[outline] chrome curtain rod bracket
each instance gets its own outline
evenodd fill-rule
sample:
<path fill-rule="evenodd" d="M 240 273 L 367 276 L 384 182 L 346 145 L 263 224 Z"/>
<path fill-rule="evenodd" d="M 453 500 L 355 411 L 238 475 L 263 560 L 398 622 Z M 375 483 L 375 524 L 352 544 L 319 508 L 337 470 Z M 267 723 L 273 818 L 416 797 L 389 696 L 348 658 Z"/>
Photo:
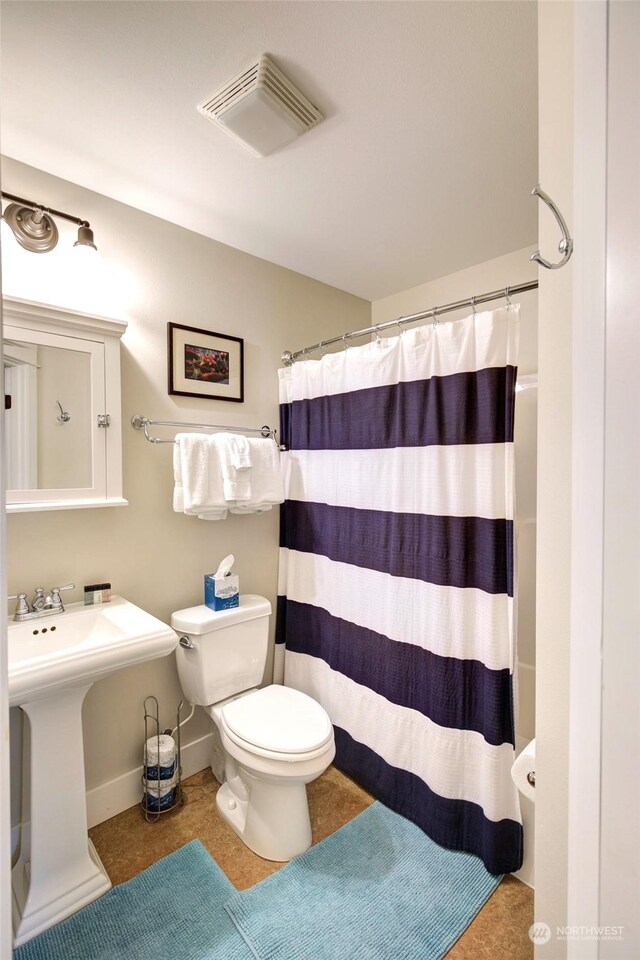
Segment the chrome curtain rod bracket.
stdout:
<path fill-rule="evenodd" d="M 191 423 L 151 419 L 135 413 L 131 418 L 131 426 L 137 430 L 142 430 L 147 441 L 154 444 L 174 444 L 176 439 L 163 439 L 149 434 L 149 426 L 157 426 L 209 430 L 257 434 L 266 439 L 273 439 L 280 450 L 286 449 L 277 441 L 277 430 L 266 425 L 259 428 L 213 424 Z"/>
<path fill-rule="evenodd" d="M 553 214 L 561 230 L 562 236 L 558 246 L 559 252 L 563 255 L 561 260 L 557 263 L 553 263 L 544 258 L 538 250 L 531 255 L 530 260 L 538 263 L 547 269 L 554 270 L 561 268 L 569 261 L 573 251 L 573 240 L 570 235 L 566 222 L 557 206 L 549 195 L 537 184 L 531 192 L 531 196 L 537 197 L 547 205 Z"/>
<path fill-rule="evenodd" d="M 422 312 L 411 315 L 401 317 L 328 339 L 295 352 L 285 351 L 281 356 L 281 360 L 284 366 L 290 366 L 298 360 L 303 358 L 321 346 L 325 347 L 342 342 L 346 348 L 350 339 L 366 336 L 396 326 L 401 334 L 403 325 L 431 319 L 435 327 L 438 325 L 438 316 L 472 306 L 474 310 L 477 305 L 506 297 L 509 305 L 511 297 L 517 294 L 537 289 L 539 281 L 535 280 L 515 285 L 511 285 L 492 292 L 440 306 L 434 307 Z"/>

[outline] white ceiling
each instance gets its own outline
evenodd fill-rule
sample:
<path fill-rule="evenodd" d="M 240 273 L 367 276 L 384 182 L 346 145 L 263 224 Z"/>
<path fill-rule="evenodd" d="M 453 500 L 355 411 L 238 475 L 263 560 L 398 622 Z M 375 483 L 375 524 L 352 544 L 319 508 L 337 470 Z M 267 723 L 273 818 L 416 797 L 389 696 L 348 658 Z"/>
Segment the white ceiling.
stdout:
<path fill-rule="evenodd" d="M 438 2 L 259 0 L 255 2 L 134 2 L 110 0 L 3 1 L 1 11 L 2 99 L 2 149 L 7 155 L 248 252 L 372 300 L 527 245 L 536 241 L 537 208 L 529 193 L 537 179 L 536 2 Z M 196 112 L 196 104 L 262 53 L 268 53 L 328 118 L 290 146 L 259 160 Z"/>

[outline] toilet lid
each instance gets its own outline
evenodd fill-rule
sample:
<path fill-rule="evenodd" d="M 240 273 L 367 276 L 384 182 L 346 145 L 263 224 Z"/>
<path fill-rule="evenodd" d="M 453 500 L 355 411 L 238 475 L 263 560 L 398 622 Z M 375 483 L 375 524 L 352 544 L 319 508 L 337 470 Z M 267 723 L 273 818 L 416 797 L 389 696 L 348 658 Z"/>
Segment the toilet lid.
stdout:
<path fill-rule="evenodd" d="M 299 691 L 279 685 L 271 685 L 228 703 L 222 710 L 222 719 L 228 730 L 238 738 L 259 748 L 284 753 L 302 753 L 313 750 L 329 741 L 332 735 L 332 724 L 323 708 L 310 697 Z"/>

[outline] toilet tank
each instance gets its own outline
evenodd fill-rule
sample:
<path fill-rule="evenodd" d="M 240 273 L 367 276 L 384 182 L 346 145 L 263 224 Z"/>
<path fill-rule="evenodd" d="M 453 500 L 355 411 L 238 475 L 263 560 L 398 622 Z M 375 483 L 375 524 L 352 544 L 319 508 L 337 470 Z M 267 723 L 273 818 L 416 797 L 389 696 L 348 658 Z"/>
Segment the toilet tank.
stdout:
<path fill-rule="evenodd" d="M 267 655 L 271 604 L 266 598 L 255 595 L 241 595 L 238 607 L 215 612 L 203 604 L 175 612 L 171 619 L 171 625 L 181 638 L 176 650 L 178 672 L 183 692 L 191 703 L 207 706 L 261 684 Z"/>

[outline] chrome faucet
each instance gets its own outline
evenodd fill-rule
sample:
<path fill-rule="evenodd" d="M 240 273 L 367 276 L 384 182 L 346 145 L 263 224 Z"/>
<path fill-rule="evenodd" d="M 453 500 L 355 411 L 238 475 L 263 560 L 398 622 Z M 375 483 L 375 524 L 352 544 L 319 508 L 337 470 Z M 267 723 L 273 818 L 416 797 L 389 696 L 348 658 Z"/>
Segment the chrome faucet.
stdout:
<path fill-rule="evenodd" d="M 35 594 L 34 598 L 32 602 L 32 612 L 42 612 L 45 607 L 46 599 L 44 593 L 44 589 L 41 587 L 35 587 Z"/>
<path fill-rule="evenodd" d="M 27 593 L 9 596 L 8 600 L 18 600 L 14 614 L 14 622 L 21 622 L 41 618 L 64 612 L 64 606 L 60 595 L 62 591 L 75 589 L 75 583 L 70 583 L 60 587 L 52 587 L 50 594 L 46 595 L 42 587 L 35 588 L 35 595 L 30 608 L 27 599 Z"/>

